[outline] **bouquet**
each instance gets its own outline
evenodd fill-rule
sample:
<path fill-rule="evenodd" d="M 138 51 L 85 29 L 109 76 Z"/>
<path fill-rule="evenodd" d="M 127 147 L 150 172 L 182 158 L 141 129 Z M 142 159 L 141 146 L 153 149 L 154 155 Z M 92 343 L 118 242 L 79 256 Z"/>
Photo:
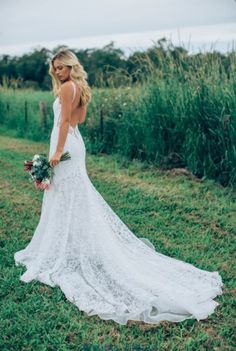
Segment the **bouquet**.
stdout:
<path fill-rule="evenodd" d="M 51 166 L 45 154 L 36 154 L 35 156 L 34 154 L 32 161 L 25 160 L 24 163 L 24 171 L 26 171 L 30 174 L 29 180 L 34 183 L 36 188 L 43 190 L 48 189 L 52 181 L 54 173 L 53 166 Z M 66 152 L 61 156 L 60 161 L 64 161 L 72 158 L 71 157 L 69 153 L 70 152 Z"/>

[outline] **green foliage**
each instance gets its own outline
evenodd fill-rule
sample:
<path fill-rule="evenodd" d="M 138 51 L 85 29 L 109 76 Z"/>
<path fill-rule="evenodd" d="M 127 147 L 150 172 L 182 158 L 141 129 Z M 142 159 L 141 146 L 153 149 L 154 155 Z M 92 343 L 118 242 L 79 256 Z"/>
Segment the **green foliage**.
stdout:
<path fill-rule="evenodd" d="M 12 79 L 14 86 L 17 80 L 17 87 L 19 88 L 23 87 L 25 88 L 29 87 L 37 89 L 48 89 L 50 85 L 50 80 L 48 76 L 48 60 L 50 53 L 50 51 L 44 48 L 40 49 L 36 49 L 31 53 L 23 55 L 19 57 L 14 57 L 12 58 L 8 55 L 2 55 L 0 62 L 0 74 L 1 82 L 2 86 L 5 78 L 5 83 L 9 82 L 8 85 L 12 86 Z"/>
<path fill-rule="evenodd" d="M 0 55 L 0 85 L 18 89 L 27 88 L 32 88 L 36 90 L 51 90 L 51 78 L 48 73 L 50 58 L 61 49 L 72 49 L 88 74 L 88 81 L 90 86 L 94 86 L 102 88 L 107 87 L 117 87 L 142 82 L 148 75 L 152 74 L 153 67 L 165 75 L 176 72 L 181 80 L 185 80 L 184 72 L 193 72 L 202 66 L 206 74 L 211 65 L 215 65 L 216 61 L 220 63 L 224 71 L 229 75 L 231 71 L 231 56 L 235 55 L 234 51 L 229 52 L 226 56 L 216 51 L 189 55 L 185 48 L 176 46 L 169 40 L 162 38 L 145 51 L 135 51 L 127 57 L 121 49 L 114 47 L 114 42 L 112 41 L 100 49 L 90 49 L 78 50 L 64 45 L 60 45 L 51 50 L 44 48 L 36 48 L 32 52 L 19 56 Z"/>
<path fill-rule="evenodd" d="M 203 178 L 207 177 L 216 180 L 225 186 L 236 186 L 236 56 L 234 51 L 225 56 L 215 52 L 190 56 L 181 48 L 175 48 L 162 39 L 156 46 L 144 53 L 136 53 L 128 59 L 129 63 L 125 68 L 109 71 L 109 77 L 101 78 L 100 82 L 101 88 L 93 88 L 92 97 L 85 123 L 78 126 L 85 140 L 87 148 L 90 153 L 117 153 L 129 160 L 137 159 L 157 165 L 165 169 L 180 167 L 184 167 L 192 171 L 194 175 Z M 10 89 L 2 87 L 0 101 L 0 132 L 40 141 L 49 139 L 53 120 L 52 99 L 48 92 L 38 92 Z M 115 65 L 121 58 L 121 52 L 109 45 L 104 50 L 90 53 L 90 61 L 93 55 L 103 65 L 106 60 Z M 46 112 L 43 116 L 39 106 L 39 101 L 43 101 L 46 106 Z"/>
<path fill-rule="evenodd" d="M 32 52 L 23 55 L 19 57 L 11 57 L 8 55 L 1 55 L 0 60 L 0 85 L 18 89 L 25 88 L 33 88 L 37 90 L 47 90 L 51 89 L 51 79 L 48 73 L 49 69 L 49 61 L 52 55 L 60 49 L 66 49 L 66 46 L 59 46 L 51 51 L 44 48 L 36 49 Z M 126 68 L 126 63 L 123 51 L 120 49 L 114 48 L 114 42 L 112 42 L 101 49 L 96 49 L 76 50 L 72 49 L 85 69 L 89 74 L 88 81 L 91 86 L 106 86 L 112 84 L 116 81 L 118 85 L 124 82 L 124 74 L 120 74 L 119 71 Z"/>

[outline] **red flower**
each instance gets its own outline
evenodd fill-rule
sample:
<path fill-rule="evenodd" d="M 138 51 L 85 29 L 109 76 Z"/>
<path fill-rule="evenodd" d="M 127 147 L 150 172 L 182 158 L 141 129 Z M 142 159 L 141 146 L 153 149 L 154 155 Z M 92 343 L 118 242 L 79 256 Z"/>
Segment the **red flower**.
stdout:
<path fill-rule="evenodd" d="M 24 171 L 30 171 L 33 165 L 33 162 L 31 161 L 25 161 L 24 164 Z"/>

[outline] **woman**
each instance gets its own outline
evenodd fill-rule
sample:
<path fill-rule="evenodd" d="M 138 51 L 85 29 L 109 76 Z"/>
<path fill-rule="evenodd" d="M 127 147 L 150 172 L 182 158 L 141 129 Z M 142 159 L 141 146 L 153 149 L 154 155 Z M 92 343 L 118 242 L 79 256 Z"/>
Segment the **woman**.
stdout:
<path fill-rule="evenodd" d="M 86 80 L 87 74 L 72 51 L 64 50 L 54 56 L 50 63 L 50 73 L 56 98 L 53 105 L 54 115 L 54 125 L 51 133 L 49 157 L 51 165 L 55 166 L 55 174 L 50 188 L 44 191 L 40 220 L 28 247 L 14 254 L 16 265 L 23 264 L 28 269 L 19 279 L 24 282 L 36 280 L 54 287 L 59 286 L 69 300 L 88 315 L 97 315 L 104 319 L 111 319 L 120 324 L 126 324 L 129 319 L 154 324 L 164 320 L 178 322 L 191 318 L 199 320 L 207 318 L 219 303 L 212 299 L 222 293 L 222 279 L 217 271 L 211 272 L 199 269 L 190 264 L 157 252 L 151 242 L 145 238 L 137 238 L 113 211 L 92 184 L 87 174 L 85 162 L 85 145 L 77 125 L 84 122 L 87 106 L 91 98 L 91 92 Z M 68 150 L 72 159 L 59 163 L 61 155 Z"/>

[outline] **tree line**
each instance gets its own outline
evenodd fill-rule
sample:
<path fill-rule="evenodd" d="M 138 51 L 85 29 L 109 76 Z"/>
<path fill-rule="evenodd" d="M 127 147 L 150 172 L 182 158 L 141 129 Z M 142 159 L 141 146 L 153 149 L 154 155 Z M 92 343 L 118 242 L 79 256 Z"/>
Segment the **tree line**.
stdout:
<path fill-rule="evenodd" d="M 20 56 L 12 56 L 4 54 L 0 56 L 0 84 L 8 87 L 19 88 L 33 88 L 36 90 L 51 90 L 51 78 L 48 73 L 50 58 L 61 49 L 69 49 L 74 52 L 88 74 L 88 81 L 91 87 L 107 87 L 111 86 L 115 87 L 132 84 L 136 82 L 140 82 L 148 76 L 148 73 L 152 72 L 154 67 L 161 72 L 168 79 L 169 70 L 173 70 L 173 62 L 177 70 L 191 72 L 198 70 L 199 68 L 211 71 L 210 65 L 221 62 L 219 67 L 223 67 L 226 74 L 230 75 L 230 65 L 231 57 L 235 52 L 225 54 L 215 51 L 190 55 L 184 47 L 179 46 L 175 46 L 165 38 L 161 38 L 145 51 L 135 51 L 126 58 L 124 51 L 119 48 L 115 48 L 113 41 L 100 49 L 74 49 L 67 46 L 58 46 L 51 50 L 44 48 L 35 48 L 32 52 L 24 54 Z"/>

